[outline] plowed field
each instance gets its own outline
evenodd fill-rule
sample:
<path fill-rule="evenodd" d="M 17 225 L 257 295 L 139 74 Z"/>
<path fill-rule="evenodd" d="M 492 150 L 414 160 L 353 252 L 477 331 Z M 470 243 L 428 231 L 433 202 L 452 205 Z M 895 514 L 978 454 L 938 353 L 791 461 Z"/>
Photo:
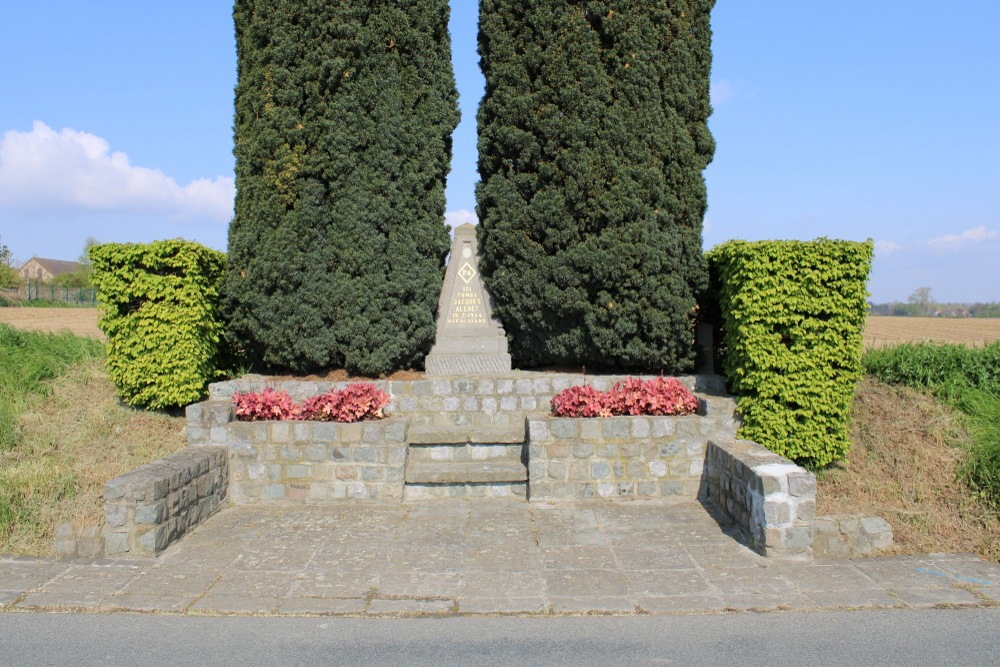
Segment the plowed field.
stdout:
<path fill-rule="evenodd" d="M 864 335 L 865 347 L 879 347 L 907 341 L 915 342 L 928 341 L 947 342 L 978 345 L 1000 340 L 1000 318 L 973 318 L 967 319 L 943 318 L 887 317 L 870 317 Z M 9 307 L 0 309 L 0 321 L 19 328 L 46 331 L 68 330 L 78 335 L 103 339 L 103 335 L 97 327 L 97 310 L 93 308 L 40 308 Z"/>
<path fill-rule="evenodd" d="M 870 317 L 864 334 L 864 343 L 866 347 L 880 347 L 905 342 L 922 342 L 927 341 L 957 343 L 968 345 L 980 346 L 1000 339 L 1000 318 L 972 318 L 966 319 L 948 318 L 882 317 Z"/>
<path fill-rule="evenodd" d="M 44 308 L 22 307 L 0 307 L 0 323 L 5 323 L 17 328 L 50 332 L 57 332 L 67 330 L 77 335 L 103 340 L 103 334 L 97 326 L 98 312 L 96 308 Z"/>

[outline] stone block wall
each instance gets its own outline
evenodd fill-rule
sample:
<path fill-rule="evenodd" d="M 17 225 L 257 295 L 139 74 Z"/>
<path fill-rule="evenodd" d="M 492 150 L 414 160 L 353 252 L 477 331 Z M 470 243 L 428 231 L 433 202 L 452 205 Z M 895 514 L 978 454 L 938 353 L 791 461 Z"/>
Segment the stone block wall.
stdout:
<path fill-rule="evenodd" d="M 764 556 L 807 559 L 812 557 L 814 535 L 816 480 L 813 474 L 765 448 L 750 441 L 720 438 L 709 440 L 705 461 L 705 497 L 746 533 L 751 546 Z"/>
<path fill-rule="evenodd" d="M 393 401 L 386 414 L 409 418 L 414 426 L 509 426 L 521 423 L 532 414 L 549 414 L 551 397 L 567 388 L 586 384 L 604 391 L 627 376 L 592 376 L 527 372 L 516 372 L 507 377 L 485 378 L 448 378 L 408 381 L 379 381 L 374 384 L 391 395 Z M 230 420 L 231 398 L 235 392 L 261 391 L 267 387 L 287 391 L 296 401 L 346 386 L 347 382 L 294 381 L 272 380 L 257 376 L 249 376 L 235 380 L 211 384 L 210 400 L 188 409 L 189 433 L 191 445 L 209 441 L 212 429 L 223 426 Z M 712 375 L 678 377 L 679 381 L 693 391 L 719 394 L 725 390 L 723 378 Z M 717 403 L 729 412 L 728 417 L 732 418 L 735 406 L 729 397 L 708 397 L 703 403 Z M 648 380 L 654 376 L 637 376 Z"/>
<path fill-rule="evenodd" d="M 69 523 L 63 523 L 56 526 L 54 533 L 53 548 L 56 554 L 61 557 L 89 559 L 104 557 L 104 540 L 101 527 L 92 525 L 76 527 Z"/>
<path fill-rule="evenodd" d="M 212 430 L 212 440 L 225 445 L 231 453 L 231 473 L 230 494 L 235 504 L 294 503 L 321 503 L 343 499 L 370 500 L 402 499 L 407 448 L 406 442 L 407 420 L 395 418 L 380 421 L 351 423 L 285 422 L 230 422 L 223 431 Z"/>
<path fill-rule="evenodd" d="M 816 517 L 814 528 L 814 557 L 835 559 L 874 555 L 879 551 L 893 547 L 893 530 L 890 524 L 880 517 L 857 515 L 828 515 Z"/>
<path fill-rule="evenodd" d="M 105 515 L 106 521 L 104 539 L 106 555 L 155 556 L 224 506 L 227 502 L 229 481 L 229 455 L 226 448 L 206 446 L 186 449 L 155 462 L 140 467 L 105 484 Z"/>
<path fill-rule="evenodd" d="M 680 417 L 622 417 L 598 419 L 534 418 L 529 420 L 529 499 L 546 501 L 593 498 L 612 498 L 697 497 L 702 483 L 702 474 L 708 438 L 720 435 L 731 435 L 734 427 L 732 421 L 693 416 Z"/>

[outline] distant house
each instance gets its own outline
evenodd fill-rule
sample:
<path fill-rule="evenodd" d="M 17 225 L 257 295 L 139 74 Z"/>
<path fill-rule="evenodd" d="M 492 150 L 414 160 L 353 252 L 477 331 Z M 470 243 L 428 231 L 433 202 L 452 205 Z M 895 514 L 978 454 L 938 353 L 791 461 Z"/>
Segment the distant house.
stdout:
<path fill-rule="evenodd" d="M 26 281 L 35 281 L 48 283 L 61 274 L 77 272 L 84 266 L 77 262 L 33 257 L 18 270 L 18 274 Z"/>

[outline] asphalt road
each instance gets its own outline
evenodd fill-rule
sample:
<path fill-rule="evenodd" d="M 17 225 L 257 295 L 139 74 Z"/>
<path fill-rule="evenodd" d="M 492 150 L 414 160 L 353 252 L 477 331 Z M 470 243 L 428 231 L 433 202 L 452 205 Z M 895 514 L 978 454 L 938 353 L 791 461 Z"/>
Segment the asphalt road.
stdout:
<path fill-rule="evenodd" d="M 716 615 L 712 616 L 582 618 L 463 618 L 376 620 L 333 618 L 188 617 L 125 615 L 0 613 L 0 665 L 242 665 L 373 664 L 440 665 L 444 664 L 509 665 L 669 664 L 686 665 L 962 665 L 1000 665 L 1000 608 Z"/>

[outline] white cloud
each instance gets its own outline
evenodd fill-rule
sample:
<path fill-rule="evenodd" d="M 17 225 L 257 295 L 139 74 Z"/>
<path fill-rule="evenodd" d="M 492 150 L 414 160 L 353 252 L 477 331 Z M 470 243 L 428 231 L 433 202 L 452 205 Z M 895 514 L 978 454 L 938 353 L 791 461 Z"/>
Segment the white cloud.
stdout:
<path fill-rule="evenodd" d="M 58 132 L 37 120 L 30 132 L 6 131 L 0 141 L 0 208 L 46 213 L 63 211 L 116 212 L 157 215 L 181 218 L 205 218 L 227 223 L 232 216 L 235 188 L 232 178 L 199 179 L 183 186 L 159 170 L 133 165 L 124 152 L 111 152 L 107 141 L 95 135 L 67 128 Z"/>
<path fill-rule="evenodd" d="M 992 240 L 1000 238 L 1000 232 L 988 230 L 982 225 L 977 227 L 967 230 L 957 235 L 947 235 L 931 239 L 928 243 L 932 248 L 939 250 L 956 250 L 969 245 L 979 244 Z"/>
<path fill-rule="evenodd" d="M 736 92 L 729 82 L 725 80 L 719 80 L 712 83 L 710 89 L 710 96 L 712 105 L 720 105 L 724 103 L 735 96 Z"/>
<path fill-rule="evenodd" d="M 475 212 L 473 212 L 463 209 L 455 211 L 450 211 L 445 213 L 445 219 L 447 224 L 453 229 L 458 226 L 465 223 L 478 224 L 478 218 Z"/>
<path fill-rule="evenodd" d="M 874 247 L 877 254 L 882 255 L 888 255 L 900 249 L 900 245 L 891 241 L 875 241 Z"/>

